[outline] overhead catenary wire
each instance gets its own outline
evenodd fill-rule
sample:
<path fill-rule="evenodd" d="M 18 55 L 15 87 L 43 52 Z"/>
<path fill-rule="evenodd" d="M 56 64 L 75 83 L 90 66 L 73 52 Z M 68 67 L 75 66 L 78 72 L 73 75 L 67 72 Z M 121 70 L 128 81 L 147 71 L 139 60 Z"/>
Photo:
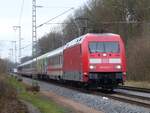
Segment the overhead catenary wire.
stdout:
<path fill-rule="evenodd" d="M 28 47 L 32 46 L 32 43 L 29 44 L 21 48 L 22 49 L 24 49 Z"/>
<path fill-rule="evenodd" d="M 47 8 L 54 9 L 52 8 L 57 9 L 55 8 L 59 9 L 66 8 L 64 9 L 69 8 L 73 8 L 71 7 L 59 6 L 45 6 L 41 8 Z"/>
<path fill-rule="evenodd" d="M 22 16 L 23 14 L 24 4 L 24 0 L 22 0 L 21 8 L 20 8 L 19 21 L 19 25 L 21 25 Z"/>
<path fill-rule="evenodd" d="M 54 17 L 43 23 L 37 26 L 36 28 L 38 28 L 44 25 L 45 24 L 46 24 L 55 19 L 63 15 L 71 10 L 75 9 L 73 8 L 71 8 L 58 15 Z"/>

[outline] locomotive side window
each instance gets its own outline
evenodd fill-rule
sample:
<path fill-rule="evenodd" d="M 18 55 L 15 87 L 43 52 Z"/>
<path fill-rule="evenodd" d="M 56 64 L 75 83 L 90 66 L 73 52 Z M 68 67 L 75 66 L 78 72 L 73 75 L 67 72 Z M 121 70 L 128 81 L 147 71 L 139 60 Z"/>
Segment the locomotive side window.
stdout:
<path fill-rule="evenodd" d="M 90 53 L 103 52 L 107 52 L 118 53 L 120 51 L 119 47 L 119 43 L 117 42 L 91 42 L 90 41 L 89 46 Z"/>

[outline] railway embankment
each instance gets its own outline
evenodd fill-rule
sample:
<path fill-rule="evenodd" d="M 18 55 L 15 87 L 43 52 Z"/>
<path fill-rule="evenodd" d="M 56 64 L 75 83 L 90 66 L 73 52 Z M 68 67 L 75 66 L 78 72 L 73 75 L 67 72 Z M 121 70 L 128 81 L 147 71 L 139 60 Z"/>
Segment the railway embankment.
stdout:
<path fill-rule="evenodd" d="M 38 92 L 37 91 L 37 90 L 32 88 L 31 86 L 27 85 L 22 82 L 18 81 L 15 77 L 8 77 L 8 79 L 9 85 L 13 86 L 14 89 L 16 89 L 18 99 L 22 101 L 19 101 L 24 105 L 26 106 L 27 112 L 14 112 L 17 113 L 68 113 L 72 112 L 70 113 L 75 113 L 74 111 L 64 106 L 62 106 L 50 99 L 49 99 L 45 96 Z M 11 113 L 10 111 L 9 113 Z"/>

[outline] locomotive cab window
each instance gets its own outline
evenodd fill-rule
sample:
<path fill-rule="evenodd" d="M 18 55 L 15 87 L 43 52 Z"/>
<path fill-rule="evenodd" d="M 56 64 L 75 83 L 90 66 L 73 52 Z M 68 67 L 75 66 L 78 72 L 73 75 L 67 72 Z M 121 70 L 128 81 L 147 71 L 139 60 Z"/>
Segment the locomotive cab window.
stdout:
<path fill-rule="evenodd" d="M 89 49 L 90 53 L 103 52 L 119 53 L 120 52 L 119 43 L 117 42 L 90 42 L 89 45 Z"/>

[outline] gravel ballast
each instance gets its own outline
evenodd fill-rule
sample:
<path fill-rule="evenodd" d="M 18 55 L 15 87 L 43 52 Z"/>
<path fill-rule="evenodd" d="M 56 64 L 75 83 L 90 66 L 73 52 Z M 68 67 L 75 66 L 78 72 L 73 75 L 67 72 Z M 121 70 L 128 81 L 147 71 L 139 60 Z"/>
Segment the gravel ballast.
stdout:
<path fill-rule="evenodd" d="M 150 113 L 150 109 L 142 107 L 141 107 L 134 105 L 122 102 L 107 98 L 107 97 L 98 96 L 90 94 L 83 93 L 69 89 L 59 86 L 48 83 L 43 82 L 39 81 L 38 82 L 41 91 L 49 91 L 57 94 L 58 95 L 69 98 L 73 100 L 88 106 L 100 111 L 102 111 L 106 113 Z M 23 78 L 23 81 L 31 85 L 32 84 L 32 80 L 27 78 Z"/>

